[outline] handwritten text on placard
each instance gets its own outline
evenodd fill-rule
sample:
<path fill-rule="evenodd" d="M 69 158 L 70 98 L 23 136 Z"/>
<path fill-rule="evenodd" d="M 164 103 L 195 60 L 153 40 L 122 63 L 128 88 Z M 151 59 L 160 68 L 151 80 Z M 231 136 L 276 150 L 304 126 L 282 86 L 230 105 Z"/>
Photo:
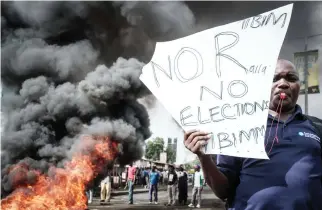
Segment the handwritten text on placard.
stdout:
<path fill-rule="evenodd" d="M 223 154 L 233 156 L 268 159 L 265 149 L 265 136 L 272 81 L 275 69 L 275 65 L 289 24 L 293 5 L 291 4 L 260 15 L 226 25 L 210 29 L 173 41 L 157 43 L 154 55 L 149 63 L 143 68 L 143 72 L 140 78 L 170 113 L 185 131 L 195 128 L 213 133 L 213 138 L 205 149 L 208 154 Z M 181 141 L 178 150 L 178 154 L 186 151 Z"/>

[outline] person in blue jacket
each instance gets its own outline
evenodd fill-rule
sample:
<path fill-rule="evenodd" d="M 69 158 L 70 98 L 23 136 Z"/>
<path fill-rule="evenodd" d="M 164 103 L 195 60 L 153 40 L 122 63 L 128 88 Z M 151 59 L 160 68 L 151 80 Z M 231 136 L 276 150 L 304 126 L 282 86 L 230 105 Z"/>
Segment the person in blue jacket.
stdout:
<path fill-rule="evenodd" d="M 156 167 L 154 166 L 153 165 L 152 170 L 149 175 L 150 183 L 149 193 L 149 197 L 150 205 L 152 202 L 152 195 L 154 192 L 154 200 L 155 204 L 158 204 L 158 184 L 160 176 L 158 171 L 156 171 Z"/>
<path fill-rule="evenodd" d="M 265 139 L 266 153 L 270 159 L 264 159 L 244 158 L 222 155 L 217 155 L 217 165 L 212 159 L 211 155 L 205 155 L 200 149 L 211 138 L 210 133 L 199 131 L 190 131 L 185 133 L 184 142 L 186 148 L 198 155 L 202 168 L 207 183 L 218 197 L 227 201 L 227 208 L 231 210 L 322 210 L 322 166 L 321 153 L 322 121 L 317 118 L 303 114 L 301 108 L 297 103 L 300 90 L 300 82 L 298 73 L 295 68 L 294 64 L 286 60 L 278 60 L 276 67 L 272 85 Z"/>

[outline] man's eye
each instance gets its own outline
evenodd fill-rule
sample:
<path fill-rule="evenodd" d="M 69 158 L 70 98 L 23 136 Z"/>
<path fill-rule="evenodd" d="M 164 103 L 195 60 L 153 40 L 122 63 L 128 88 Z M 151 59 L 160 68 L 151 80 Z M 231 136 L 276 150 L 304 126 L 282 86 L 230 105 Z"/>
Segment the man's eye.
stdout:
<path fill-rule="evenodd" d="M 274 77 L 273 80 L 273 82 L 276 82 L 280 79 L 278 77 Z"/>
<path fill-rule="evenodd" d="M 298 77 L 292 76 L 293 77 L 289 77 L 288 76 L 287 81 L 292 82 L 297 82 L 299 80 Z"/>

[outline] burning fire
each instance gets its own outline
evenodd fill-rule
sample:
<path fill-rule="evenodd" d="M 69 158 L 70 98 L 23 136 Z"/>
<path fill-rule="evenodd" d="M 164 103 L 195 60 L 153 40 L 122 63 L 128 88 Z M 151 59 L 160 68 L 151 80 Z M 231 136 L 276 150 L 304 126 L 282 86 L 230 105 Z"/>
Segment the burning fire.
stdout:
<path fill-rule="evenodd" d="M 66 163 L 63 168 L 51 167 L 48 173 L 50 175 L 44 175 L 35 170 L 33 171 L 36 176 L 35 183 L 31 185 L 19 185 L 14 192 L 1 201 L 1 209 L 4 210 L 84 210 L 87 206 L 87 198 L 85 194 L 86 186 L 102 169 L 106 163 L 113 161 L 118 151 L 117 148 L 117 143 L 113 142 L 107 137 L 93 137 L 87 136 L 87 138 L 83 138 L 82 144 L 91 141 L 95 142 L 94 148 L 87 154 L 82 154 L 85 152 L 81 152 L 73 156 L 72 160 Z M 28 169 L 28 165 L 16 165 L 10 170 Z M 19 173 L 17 173 L 19 179 Z"/>

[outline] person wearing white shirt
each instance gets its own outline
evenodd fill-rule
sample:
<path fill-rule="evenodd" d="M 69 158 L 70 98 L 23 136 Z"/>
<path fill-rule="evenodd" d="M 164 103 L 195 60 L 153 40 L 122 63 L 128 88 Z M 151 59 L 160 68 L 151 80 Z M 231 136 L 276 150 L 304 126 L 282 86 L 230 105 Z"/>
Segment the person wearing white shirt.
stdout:
<path fill-rule="evenodd" d="M 200 172 L 200 167 L 201 166 L 197 165 L 195 167 L 195 172 L 193 178 L 193 186 L 191 202 L 189 205 L 189 207 L 194 207 L 200 208 L 201 204 L 201 193 L 203 189 L 203 187 L 205 183 L 203 175 L 201 171 Z M 196 197 L 197 199 L 197 204 L 195 207 L 196 202 Z"/>

